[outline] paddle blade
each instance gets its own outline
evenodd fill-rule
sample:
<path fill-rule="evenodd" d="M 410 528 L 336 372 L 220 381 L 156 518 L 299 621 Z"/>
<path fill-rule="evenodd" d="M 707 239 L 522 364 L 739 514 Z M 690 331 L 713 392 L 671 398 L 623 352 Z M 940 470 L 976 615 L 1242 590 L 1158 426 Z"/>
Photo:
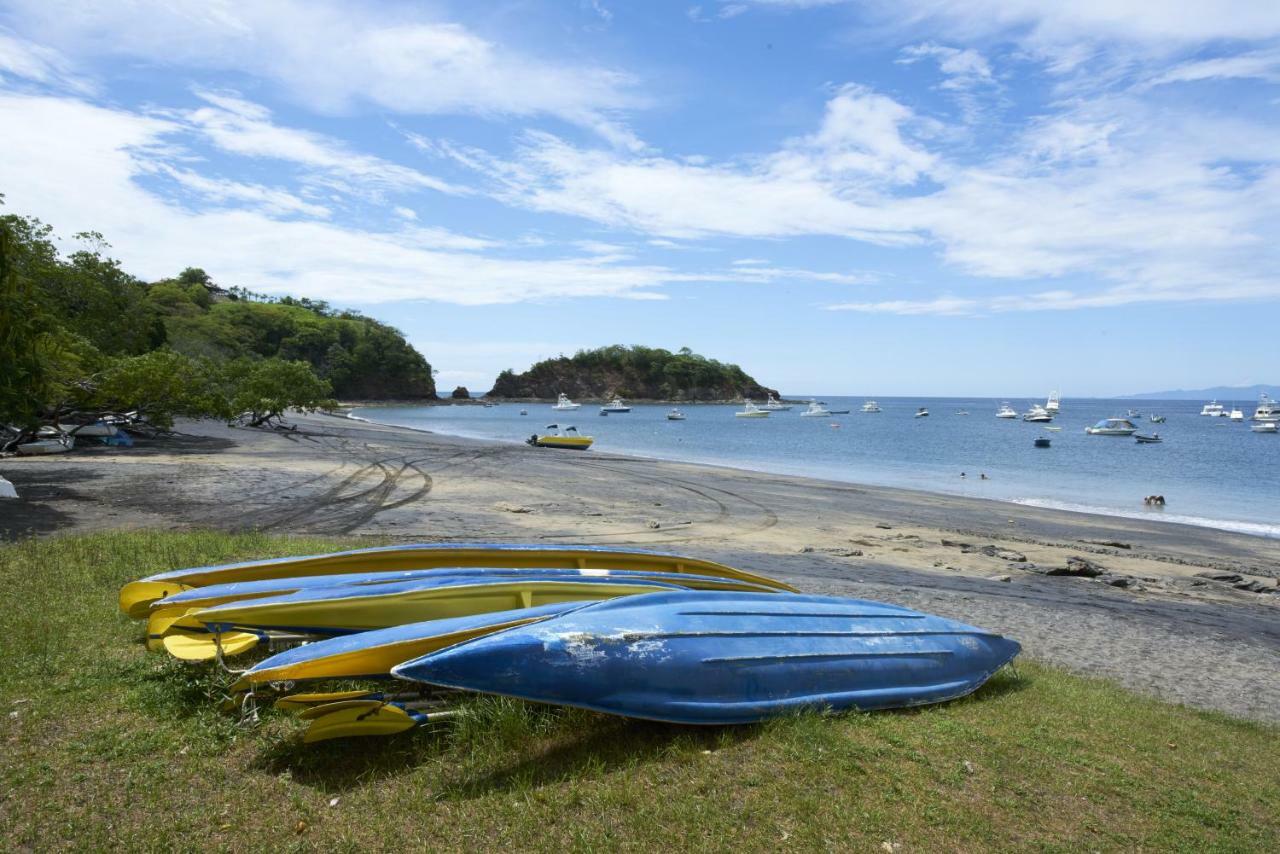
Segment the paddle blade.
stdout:
<path fill-rule="evenodd" d="M 303 743 L 313 743 L 337 738 L 391 735 L 410 730 L 426 717 L 413 714 L 395 705 L 384 705 L 372 700 L 373 709 L 359 701 L 353 701 L 355 705 L 338 704 L 341 708 L 314 718 L 303 735 Z"/>
<path fill-rule="evenodd" d="M 186 661 L 210 661 L 216 659 L 218 652 L 218 645 L 211 634 L 199 635 L 174 634 L 163 638 L 163 648 L 176 658 Z M 260 639 L 258 635 L 242 632 L 231 632 L 220 635 L 222 655 L 228 657 L 244 653 L 256 647 Z"/>
<path fill-rule="evenodd" d="M 321 693 L 302 693 L 285 696 L 275 700 L 274 707 L 279 710 L 295 712 L 309 710 L 313 707 L 345 701 L 356 700 L 378 700 L 381 696 L 380 692 L 364 690 L 345 691 Z"/>

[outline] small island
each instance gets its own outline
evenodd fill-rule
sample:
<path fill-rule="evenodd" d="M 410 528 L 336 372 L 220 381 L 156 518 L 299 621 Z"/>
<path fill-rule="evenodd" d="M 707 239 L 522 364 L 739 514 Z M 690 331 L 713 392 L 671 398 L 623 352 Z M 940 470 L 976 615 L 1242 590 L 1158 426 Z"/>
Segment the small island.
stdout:
<path fill-rule="evenodd" d="M 764 387 L 735 364 L 728 364 L 693 353 L 687 346 L 674 353 L 660 348 L 614 345 L 540 361 L 519 375 L 509 368 L 499 375 L 487 397 L 504 399 L 553 400 L 562 392 L 576 399 L 605 399 L 617 396 L 628 399 L 683 402 L 736 400 L 744 397 L 762 399 L 778 391 Z"/>

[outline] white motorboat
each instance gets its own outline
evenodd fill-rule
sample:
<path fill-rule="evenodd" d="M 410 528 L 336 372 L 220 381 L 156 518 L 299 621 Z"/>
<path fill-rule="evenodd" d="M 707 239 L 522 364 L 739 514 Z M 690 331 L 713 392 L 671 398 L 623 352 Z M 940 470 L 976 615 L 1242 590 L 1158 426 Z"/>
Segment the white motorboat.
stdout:
<path fill-rule="evenodd" d="M 620 397 L 615 397 L 611 402 L 606 405 L 601 407 L 600 411 L 603 413 L 627 413 L 631 412 L 631 407 L 627 406 Z"/>
<path fill-rule="evenodd" d="M 1092 435 L 1119 436 L 1129 436 L 1134 434 L 1138 428 L 1126 418 L 1109 418 L 1098 422 L 1094 425 L 1085 429 L 1086 433 Z"/>
<path fill-rule="evenodd" d="M 996 414 L 996 418 L 1007 419 L 1016 419 L 1018 416 L 1017 412 L 1006 401 L 1001 404 Z"/>
<path fill-rule="evenodd" d="M 1031 409 L 1022 415 L 1022 420 L 1026 422 L 1035 422 L 1039 423 L 1046 422 L 1051 422 L 1054 416 L 1044 407 L 1037 404 L 1032 404 Z"/>
<path fill-rule="evenodd" d="M 1280 403 L 1271 399 L 1266 393 L 1262 393 L 1257 407 L 1251 419 L 1258 422 L 1275 423 L 1280 422 Z"/>
<path fill-rule="evenodd" d="M 1060 399 L 1059 392 L 1055 390 L 1056 391 L 1051 392 L 1044 407 L 1044 409 L 1052 415 L 1058 414 L 1060 407 Z"/>
<path fill-rule="evenodd" d="M 1208 416 L 1217 417 L 1225 415 L 1224 407 L 1220 404 L 1215 400 L 1204 405 L 1200 414 L 1202 416 Z"/>
<path fill-rule="evenodd" d="M 971 414 L 966 410 L 961 409 L 956 411 L 955 414 L 957 416 L 967 416 Z"/>
<path fill-rule="evenodd" d="M 831 413 L 816 401 L 810 401 L 806 410 L 800 413 L 801 417 L 830 417 Z"/>
<path fill-rule="evenodd" d="M 63 434 L 55 437 L 38 439 L 18 445 L 15 450 L 20 455 L 29 456 L 65 453 L 73 449 L 75 445 L 75 437 Z"/>
<path fill-rule="evenodd" d="M 1275 433 L 1280 432 L 1280 424 L 1272 420 L 1267 422 L 1259 422 L 1251 425 L 1251 431 L 1259 433 Z"/>
<path fill-rule="evenodd" d="M 672 408 L 666 415 L 666 419 L 672 421 L 682 421 L 686 419 L 686 415 L 677 408 Z"/>
<path fill-rule="evenodd" d="M 580 408 L 581 404 L 572 402 L 567 395 L 560 393 L 556 404 L 552 406 L 552 409 L 561 411 L 576 410 Z"/>
<path fill-rule="evenodd" d="M 1142 417 L 1142 413 L 1134 409 L 1128 409 L 1127 412 L 1127 417 L 1131 419 L 1138 418 L 1140 419 Z"/>
<path fill-rule="evenodd" d="M 882 411 L 881 408 L 877 402 L 873 400 L 864 401 L 860 411 L 864 413 L 878 413 Z"/>
<path fill-rule="evenodd" d="M 792 409 L 792 405 L 782 403 L 774 396 L 771 393 L 764 404 L 759 408 L 769 411 L 788 411 Z"/>
<path fill-rule="evenodd" d="M 928 417 L 930 412 L 924 407 L 920 407 L 914 415 L 915 418 Z"/>
<path fill-rule="evenodd" d="M 1232 422 L 1244 422 L 1244 412 L 1237 406 L 1233 406 L 1228 417 Z"/>
<path fill-rule="evenodd" d="M 744 409 L 734 413 L 735 417 L 742 418 L 765 418 L 771 415 L 769 411 L 760 408 L 753 404 L 751 400 L 747 399 L 744 404 Z"/>

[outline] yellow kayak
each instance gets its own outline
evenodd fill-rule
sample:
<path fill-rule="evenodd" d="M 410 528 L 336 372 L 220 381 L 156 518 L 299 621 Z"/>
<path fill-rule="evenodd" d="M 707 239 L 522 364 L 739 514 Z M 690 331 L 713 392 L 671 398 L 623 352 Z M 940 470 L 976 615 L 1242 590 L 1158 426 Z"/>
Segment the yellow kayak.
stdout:
<path fill-rule="evenodd" d="M 318 555 L 279 558 L 175 570 L 150 576 L 124 585 L 118 598 L 121 611 L 139 620 L 149 615 L 152 603 L 191 588 L 230 583 L 307 576 L 456 567 L 559 568 L 640 570 L 685 573 L 736 579 L 795 593 L 791 585 L 715 562 L 666 553 L 601 546 L 477 544 L 443 543 L 380 547 Z"/>
<path fill-rule="evenodd" d="M 556 603 L 594 601 L 624 596 L 682 589 L 671 584 L 608 579 L 528 580 L 509 578 L 450 578 L 433 581 L 416 581 L 366 587 L 326 588 L 306 591 L 277 598 L 243 600 L 196 611 L 192 616 L 215 632 L 248 629 L 334 636 L 420 622 L 535 607 Z"/>

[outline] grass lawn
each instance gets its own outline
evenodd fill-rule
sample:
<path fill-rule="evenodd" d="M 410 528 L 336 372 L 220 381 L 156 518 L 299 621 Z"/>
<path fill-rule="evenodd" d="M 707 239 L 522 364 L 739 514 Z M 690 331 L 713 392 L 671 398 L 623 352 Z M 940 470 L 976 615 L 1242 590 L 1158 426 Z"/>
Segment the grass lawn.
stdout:
<path fill-rule="evenodd" d="M 478 849 L 774 850 L 781 848 L 881 851 L 1008 849 L 1280 850 L 1280 729 L 1147 700 L 1102 681 L 1080 678 L 1024 660 L 966 700 L 915 711 L 827 717 L 808 715 L 751 727 L 697 728 L 652 724 L 492 698 L 475 699 L 454 723 L 386 738 L 302 745 L 298 720 L 271 711 L 253 728 L 215 710 L 223 680 L 209 668 L 185 666 L 143 650 L 141 626 L 117 613 L 118 586 L 131 578 L 175 567 L 348 547 L 354 542 L 209 533 L 131 532 L 32 540 L 0 547 L 0 835 L 0 848 L 165 849 Z"/>

